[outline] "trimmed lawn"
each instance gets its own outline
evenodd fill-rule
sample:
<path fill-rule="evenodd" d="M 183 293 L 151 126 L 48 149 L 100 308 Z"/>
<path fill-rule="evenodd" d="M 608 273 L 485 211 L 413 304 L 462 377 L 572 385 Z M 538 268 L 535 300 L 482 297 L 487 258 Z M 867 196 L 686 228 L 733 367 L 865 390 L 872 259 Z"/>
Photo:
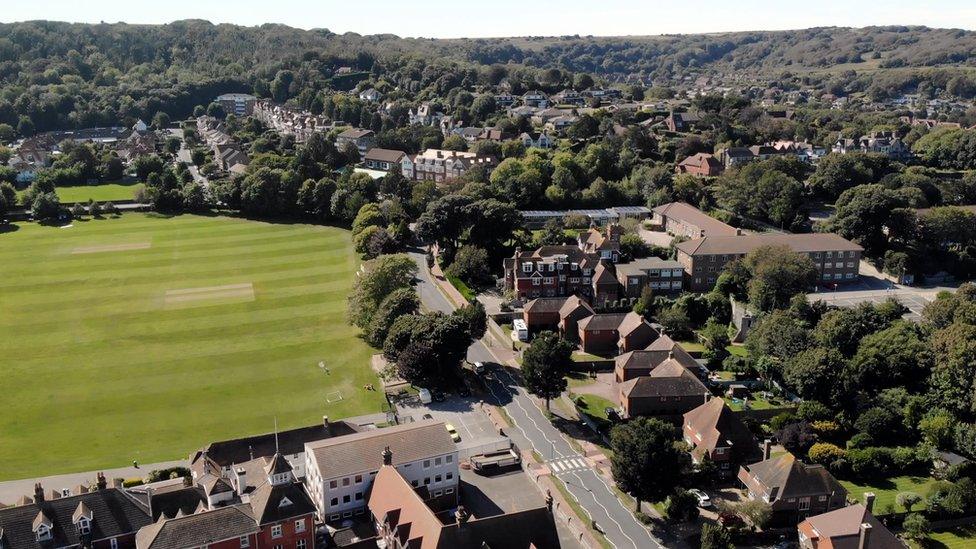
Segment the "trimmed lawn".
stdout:
<path fill-rule="evenodd" d="M 457 289 L 466 300 L 471 301 L 475 299 L 476 293 L 467 286 L 462 280 L 455 276 L 445 274 L 445 278 Z"/>
<path fill-rule="evenodd" d="M 574 401 L 578 402 L 578 406 L 582 412 L 598 420 L 609 421 L 605 410 L 607 407 L 616 408 L 617 404 L 605 398 L 596 395 L 581 393 L 573 394 Z"/>
<path fill-rule="evenodd" d="M 789 410 L 793 407 L 778 400 L 776 404 L 764 399 L 751 397 L 748 400 L 749 408 L 753 410 L 783 409 L 785 411 Z M 727 397 L 723 397 L 727 405 L 734 411 L 739 411 L 743 410 L 743 401 L 742 399 Z"/>
<path fill-rule="evenodd" d="M 896 503 L 896 498 L 899 493 L 908 491 L 916 493 L 924 497 L 928 496 L 929 486 L 937 481 L 931 477 L 909 476 L 901 476 L 888 479 L 872 485 L 855 483 L 850 481 L 838 479 L 849 493 L 849 498 L 863 502 L 863 494 L 870 491 L 875 493 L 876 497 L 874 507 L 876 515 L 884 514 L 884 510 L 889 504 L 895 507 L 896 512 L 902 512 L 906 510 Z M 925 508 L 925 503 L 923 502 L 912 508 L 914 512 Z"/>
<path fill-rule="evenodd" d="M 705 352 L 705 346 L 696 340 L 697 341 L 682 341 L 676 342 L 687 352 L 691 354 L 699 354 Z"/>
<path fill-rule="evenodd" d="M 976 549 L 976 525 L 967 525 L 940 532 L 933 532 L 925 543 L 920 545 L 911 541 L 910 546 L 914 548 L 924 548 L 928 549 L 937 548 L 962 549 Z"/>
<path fill-rule="evenodd" d="M 56 188 L 56 192 L 62 203 L 87 202 L 90 198 L 98 202 L 128 200 L 132 200 L 136 189 L 141 186 L 140 182 L 130 184 L 106 184 L 87 186 L 80 186 L 60 187 Z"/>
<path fill-rule="evenodd" d="M 276 417 L 281 429 L 319 423 L 324 415 L 337 418 L 381 411 L 384 400 L 380 391 L 363 391 L 364 383 L 380 384 L 368 365 L 372 351 L 346 321 L 346 299 L 359 264 L 347 230 L 299 224 L 273 224 L 219 216 L 164 216 L 130 213 L 117 218 L 75 222 L 68 229 L 23 223 L 0 236 L 0 366 L 5 406 L 0 418 L 0 480 L 125 466 L 134 459 L 144 463 L 180 458 L 209 441 L 272 431 Z"/>
<path fill-rule="evenodd" d="M 744 346 L 740 345 L 730 345 L 725 348 L 732 356 L 747 357 L 748 355 L 748 351 Z"/>

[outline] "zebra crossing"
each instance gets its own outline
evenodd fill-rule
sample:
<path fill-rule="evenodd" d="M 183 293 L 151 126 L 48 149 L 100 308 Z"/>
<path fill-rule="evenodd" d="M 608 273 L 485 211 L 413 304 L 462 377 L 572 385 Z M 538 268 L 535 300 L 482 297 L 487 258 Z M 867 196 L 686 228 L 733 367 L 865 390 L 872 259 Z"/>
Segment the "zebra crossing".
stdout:
<path fill-rule="evenodd" d="M 561 458 L 548 461 L 547 463 L 552 473 L 557 475 L 563 473 L 581 469 L 587 469 L 590 467 L 582 457 L 568 457 L 566 458 Z"/>

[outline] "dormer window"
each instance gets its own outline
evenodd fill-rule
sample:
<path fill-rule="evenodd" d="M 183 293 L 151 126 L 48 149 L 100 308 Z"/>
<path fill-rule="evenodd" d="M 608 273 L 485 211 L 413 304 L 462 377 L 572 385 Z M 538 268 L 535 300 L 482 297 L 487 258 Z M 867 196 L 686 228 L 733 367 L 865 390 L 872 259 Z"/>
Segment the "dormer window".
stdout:
<path fill-rule="evenodd" d="M 80 535 L 85 535 L 91 533 L 91 524 L 88 519 L 84 517 L 78 520 L 77 527 L 78 531 Z"/>
<path fill-rule="evenodd" d="M 44 525 L 39 525 L 36 531 L 36 540 L 41 541 L 50 540 L 52 536 L 51 535 L 51 531 L 48 527 Z"/>

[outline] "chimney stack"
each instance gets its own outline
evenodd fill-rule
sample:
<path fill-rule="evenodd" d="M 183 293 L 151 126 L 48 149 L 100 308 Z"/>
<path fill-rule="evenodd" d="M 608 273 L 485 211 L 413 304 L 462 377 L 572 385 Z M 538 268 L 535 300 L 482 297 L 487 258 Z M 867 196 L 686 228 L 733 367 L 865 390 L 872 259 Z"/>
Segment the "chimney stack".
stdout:
<path fill-rule="evenodd" d="M 459 505 L 455 513 L 455 517 L 458 524 L 462 525 L 466 523 L 470 517 L 470 514 L 466 510 L 463 505 Z"/>
<path fill-rule="evenodd" d="M 771 453 L 771 441 L 767 438 L 763 443 L 763 459 L 766 460 L 770 459 Z"/>
<path fill-rule="evenodd" d="M 239 495 L 243 495 L 247 485 L 246 482 L 246 470 L 242 467 L 236 467 L 234 471 L 235 473 L 235 477 L 236 487 Z"/>
<path fill-rule="evenodd" d="M 738 236 L 742 236 L 743 233 L 741 228 L 737 228 L 736 231 L 736 235 Z"/>
<path fill-rule="evenodd" d="M 869 513 L 873 513 L 873 507 L 875 499 L 876 498 L 875 493 L 871 492 L 864 492 L 864 507 Z"/>
<path fill-rule="evenodd" d="M 327 432 L 330 430 L 330 426 L 329 417 L 328 415 L 322 415 L 323 425 Z"/>
<path fill-rule="evenodd" d="M 388 466 L 392 464 L 392 452 L 389 446 L 386 446 L 382 454 L 383 460 L 383 464 Z"/>
<path fill-rule="evenodd" d="M 98 472 L 97 475 L 96 485 L 98 490 L 105 490 L 107 486 L 107 482 L 106 478 L 102 472 Z"/>
<path fill-rule="evenodd" d="M 113 488 L 120 490 L 124 488 L 123 482 L 124 484 L 124 479 L 119 477 L 115 477 L 112 482 Z"/>
<path fill-rule="evenodd" d="M 858 549 L 867 549 L 868 545 L 869 545 L 871 532 L 873 527 L 867 523 L 863 523 L 860 525 L 859 532 Z"/>
<path fill-rule="evenodd" d="M 43 488 L 40 482 L 36 482 L 34 488 L 34 499 L 35 503 L 40 503 L 45 501 L 45 496 Z"/>

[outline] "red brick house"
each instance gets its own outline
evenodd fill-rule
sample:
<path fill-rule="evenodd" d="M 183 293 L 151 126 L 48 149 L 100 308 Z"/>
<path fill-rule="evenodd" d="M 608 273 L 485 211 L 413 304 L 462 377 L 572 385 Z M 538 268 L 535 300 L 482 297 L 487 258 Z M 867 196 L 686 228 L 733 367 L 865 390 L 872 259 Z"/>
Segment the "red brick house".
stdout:
<path fill-rule="evenodd" d="M 869 492 L 865 494 L 865 503 L 853 505 L 807 518 L 797 526 L 800 549 L 904 549 L 909 546 L 897 537 L 880 521 L 872 513 L 874 494 Z"/>
<path fill-rule="evenodd" d="M 639 315 L 633 312 L 623 313 L 595 314 L 578 321 L 578 335 L 581 349 L 585 352 L 596 354 L 617 354 L 645 347 L 659 337 L 658 331 Z"/>
<path fill-rule="evenodd" d="M 773 512 L 771 523 L 780 525 L 795 524 L 807 517 L 838 509 L 844 506 L 846 502 L 847 490 L 821 465 L 812 465 L 797 461 L 793 454 L 788 453 L 775 458 L 769 458 L 767 450 L 765 460 L 751 465 L 744 465 L 739 468 L 738 478 L 746 488 L 750 499 L 764 501 L 770 504 Z"/>
<path fill-rule="evenodd" d="M 736 473 L 738 465 L 756 462 L 763 457 L 757 442 L 751 431 L 743 424 L 721 398 L 714 398 L 683 415 L 683 439 L 691 446 L 693 462 L 700 463 L 706 460 L 715 463 L 721 476 L 730 476 Z"/>
<path fill-rule="evenodd" d="M 675 359 L 671 358 L 662 363 L 651 371 L 650 375 L 636 377 L 618 385 L 618 396 L 620 405 L 626 418 L 641 416 L 678 416 L 701 405 L 711 396 L 709 391 L 695 374 Z"/>
<path fill-rule="evenodd" d="M 592 307 L 580 297 L 574 296 L 550 298 L 537 298 L 527 303 L 523 309 L 523 319 L 531 333 L 547 330 L 556 330 L 563 332 L 566 326 L 572 326 L 571 332 L 574 338 L 576 334 L 576 322 L 581 319 L 594 314 Z"/>
<path fill-rule="evenodd" d="M 596 228 L 591 228 L 585 233 L 581 233 L 578 238 L 578 246 L 585 253 L 598 255 L 600 259 L 606 260 L 615 263 L 619 260 L 620 252 L 620 238 L 623 233 L 623 228 L 614 223 L 609 223 L 603 231 Z"/>
<path fill-rule="evenodd" d="M 520 300 L 528 300 L 543 297 L 563 297 L 571 295 L 579 295 L 588 301 L 593 300 L 604 301 L 606 296 L 596 295 L 593 280 L 596 268 L 601 262 L 599 255 L 584 253 L 578 246 L 563 245 L 559 246 L 544 246 L 528 253 L 517 248 L 513 258 L 506 258 L 504 262 L 505 278 L 505 289 L 514 291 Z"/>
<path fill-rule="evenodd" d="M 646 349 L 634 350 L 626 352 L 617 357 L 615 361 L 615 382 L 620 383 L 642 376 L 650 375 L 651 371 L 668 359 L 674 359 L 693 372 L 699 371 L 700 366 L 697 361 L 680 346 L 664 334 L 650 344 Z"/>
<path fill-rule="evenodd" d="M 719 175 L 723 172 L 724 168 L 723 164 L 716 158 L 712 155 L 707 153 L 698 153 L 686 158 L 677 164 L 675 171 L 679 174 L 685 173 L 700 177 L 714 177 Z"/>

